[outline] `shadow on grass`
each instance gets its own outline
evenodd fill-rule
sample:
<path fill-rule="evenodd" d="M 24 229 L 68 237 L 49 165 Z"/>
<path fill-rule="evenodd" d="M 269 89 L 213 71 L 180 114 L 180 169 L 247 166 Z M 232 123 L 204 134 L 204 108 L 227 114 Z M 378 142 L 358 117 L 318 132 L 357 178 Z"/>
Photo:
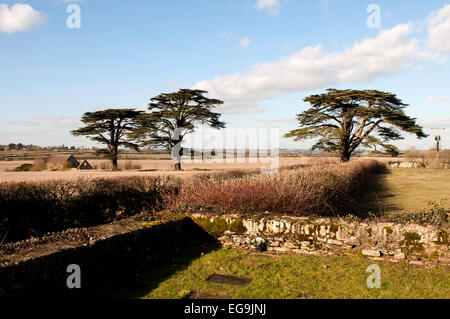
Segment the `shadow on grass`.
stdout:
<path fill-rule="evenodd" d="M 151 264 L 147 266 L 132 276 L 129 276 L 108 289 L 108 292 L 104 292 L 102 297 L 114 299 L 138 299 L 146 296 L 160 284 L 178 272 L 187 269 L 193 261 L 199 258 L 203 255 L 221 248 L 219 241 L 214 237 L 208 234 L 208 240 L 189 243 L 182 251 L 179 251 L 171 257 Z"/>
<path fill-rule="evenodd" d="M 367 190 L 365 195 L 361 199 L 359 205 L 358 212 L 358 216 L 365 218 L 372 216 L 377 216 L 379 217 L 387 215 L 390 211 L 394 211 L 400 208 L 389 202 L 389 198 L 393 197 L 392 189 L 387 185 L 386 180 L 387 175 L 391 173 L 388 168 L 384 168 L 372 175 L 371 187 Z"/>

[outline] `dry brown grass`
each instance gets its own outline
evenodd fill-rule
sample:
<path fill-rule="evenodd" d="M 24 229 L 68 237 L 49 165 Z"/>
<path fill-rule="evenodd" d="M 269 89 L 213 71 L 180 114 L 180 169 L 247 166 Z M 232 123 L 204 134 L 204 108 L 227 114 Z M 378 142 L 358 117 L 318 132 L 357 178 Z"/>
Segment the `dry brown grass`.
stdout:
<path fill-rule="evenodd" d="M 210 163 L 206 162 L 198 163 L 183 163 L 183 172 L 177 172 L 173 171 L 173 162 L 170 160 L 133 160 L 130 166 L 130 160 L 119 160 L 119 167 L 125 168 L 132 166 L 131 171 L 112 172 L 112 167 L 109 161 L 102 159 L 89 160 L 90 164 L 98 169 L 89 171 L 78 171 L 74 170 L 62 171 L 22 172 L 8 172 L 23 164 L 33 164 L 33 161 L 0 161 L 0 182 L 37 181 L 60 179 L 72 179 L 82 177 L 89 177 L 96 178 L 100 177 L 127 176 L 160 176 L 172 175 L 184 177 L 189 177 L 198 174 L 204 174 L 202 170 L 213 171 L 236 170 L 258 170 L 263 166 L 267 165 L 260 162 L 254 163 L 237 163 Z M 280 166 L 285 166 L 303 164 L 308 164 L 309 157 L 299 157 L 297 158 L 280 158 Z"/>
<path fill-rule="evenodd" d="M 133 160 L 133 165 L 140 166 L 139 172 L 136 170 L 113 172 L 110 162 L 103 159 L 96 159 L 94 160 L 88 160 L 91 165 L 98 169 L 89 171 L 78 171 L 74 170 L 60 171 L 24 172 L 9 172 L 22 164 L 33 164 L 33 161 L 0 161 L 0 182 L 37 181 L 60 179 L 72 179 L 82 177 L 87 177 L 96 178 L 100 177 L 143 176 L 163 176 L 172 175 L 182 177 L 189 177 L 199 174 L 203 174 L 207 171 L 254 170 L 260 170 L 261 167 L 265 167 L 269 164 L 260 162 L 252 163 L 248 162 L 256 159 L 247 159 L 245 163 L 212 163 L 204 162 L 198 163 L 194 162 L 190 163 L 182 163 L 183 172 L 173 172 L 173 162 L 170 160 Z M 285 167 L 294 166 L 301 167 L 313 165 L 322 165 L 328 162 L 336 162 L 338 159 L 334 157 L 279 157 L 279 164 L 281 168 Z M 122 167 L 130 160 L 119 160 L 119 166 Z M 379 161 L 386 162 L 393 159 L 387 158 L 380 158 Z M 356 158 L 353 160 L 360 160 L 360 158 Z"/>
<path fill-rule="evenodd" d="M 359 213 L 356 209 L 358 204 L 358 200 L 370 186 L 372 174 L 383 167 L 379 162 L 372 160 L 366 160 L 340 164 L 330 164 L 297 169 L 281 170 L 277 173 L 264 175 L 255 173 L 236 172 L 232 174 L 211 174 L 182 183 L 179 196 L 170 196 L 167 201 L 169 209 L 210 211 L 216 213 L 233 213 L 246 214 L 261 213 L 266 211 L 276 214 L 333 216 L 351 213 L 355 216 Z"/>
<path fill-rule="evenodd" d="M 414 164 L 419 167 L 433 168 L 440 169 L 446 169 L 450 167 L 450 150 L 443 150 L 439 152 L 433 149 L 426 151 L 419 151 L 412 147 L 405 152 L 405 157 L 406 161 Z"/>

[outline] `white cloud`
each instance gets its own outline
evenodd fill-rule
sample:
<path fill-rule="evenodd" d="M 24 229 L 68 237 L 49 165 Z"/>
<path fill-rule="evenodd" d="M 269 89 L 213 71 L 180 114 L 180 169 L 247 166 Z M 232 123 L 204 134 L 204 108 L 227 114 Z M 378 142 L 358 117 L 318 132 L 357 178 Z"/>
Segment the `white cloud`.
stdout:
<path fill-rule="evenodd" d="M 443 102 L 448 101 L 450 101 L 450 97 L 449 96 L 441 97 L 435 97 L 431 96 L 427 98 L 426 102 L 431 104 Z"/>
<path fill-rule="evenodd" d="M 35 122 L 39 125 L 49 125 L 58 128 L 73 128 L 81 124 L 79 117 L 70 117 L 58 115 L 46 115 L 44 116 L 39 116 L 35 117 Z"/>
<path fill-rule="evenodd" d="M 223 32 L 220 36 L 221 39 L 225 42 L 229 42 L 230 38 L 231 40 L 232 34 L 228 32 Z"/>
<path fill-rule="evenodd" d="M 46 16 L 45 14 L 34 9 L 30 5 L 24 4 L 15 4 L 10 8 L 5 4 L 0 4 L 0 31 L 6 33 L 12 33 L 31 30 L 34 27 L 40 25 L 45 22 Z"/>
<path fill-rule="evenodd" d="M 428 46 L 434 49 L 441 54 L 450 54 L 450 5 L 447 5 L 440 10 L 432 14 L 428 19 Z"/>
<path fill-rule="evenodd" d="M 297 123 L 297 121 L 295 118 L 289 117 L 282 117 L 278 118 L 268 118 L 262 119 L 259 121 L 270 124 L 279 123 Z"/>
<path fill-rule="evenodd" d="M 400 25 L 386 31 L 381 32 L 376 38 L 369 38 L 356 43 L 351 47 L 341 52 L 335 53 L 327 53 L 323 51 L 322 45 L 307 47 L 289 56 L 274 62 L 254 65 L 249 71 L 244 74 L 237 73 L 224 76 L 218 76 L 212 80 L 198 82 L 194 87 L 209 91 L 210 95 L 224 100 L 225 104 L 221 107 L 223 112 L 246 112 L 258 110 L 257 102 L 277 96 L 298 91 L 312 90 L 339 84 L 369 82 L 377 78 L 396 74 L 407 68 L 415 65 L 426 56 L 420 52 L 417 40 L 410 37 L 413 32 L 413 25 L 409 23 Z"/>
<path fill-rule="evenodd" d="M 249 38 L 247 37 L 242 37 L 240 41 L 240 47 L 245 48 L 249 47 L 251 44 L 251 42 Z"/>
<path fill-rule="evenodd" d="M 81 124 L 80 117 L 70 117 L 59 115 L 44 115 L 40 116 L 37 116 L 30 120 L 8 121 L 3 123 L 14 126 L 23 126 L 34 127 L 49 126 L 55 129 L 63 129 L 64 131 L 75 128 Z"/>
<path fill-rule="evenodd" d="M 54 0 L 53 2 L 54 4 L 58 4 L 75 3 L 82 3 L 86 1 L 84 0 Z M 100 0 L 96 0 L 98 1 Z"/>
<path fill-rule="evenodd" d="M 258 10 L 262 10 L 267 9 L 270 14 L 277 15 L 279 14 L 280 3 L 279 0 L 259 0 L 255 3 L 254 7 L 258 9 Z"/>
<path fill-rule="evenodd" d="M 328 12 L 330 2 L 329 4 L 329 0 L 319 0 L 319 4 L 322 8 L 325 11 L 323 12 Z"/>

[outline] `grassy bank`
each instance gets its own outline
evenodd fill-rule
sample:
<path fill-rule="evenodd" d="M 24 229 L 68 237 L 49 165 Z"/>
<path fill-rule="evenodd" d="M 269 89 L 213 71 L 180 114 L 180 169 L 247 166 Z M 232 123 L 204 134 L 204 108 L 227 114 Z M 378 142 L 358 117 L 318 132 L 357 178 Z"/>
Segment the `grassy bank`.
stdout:
<path fill-rule="evenodd" d="M 192 261 L 187 252 L 168 264 L 158 266 L 148 273 L 141 275 L 134 281 L 119 287 L 120 293 L 113 295 L 119 298 L 184 298 L 195 293 L 205 295 L 247 299 L 274 298 L 292 299 L 303 298 L 450 298 L 450 275 L 447 269 L 428 269 L 368 260 L 358 256 L 336 257 L 324 257 L 297 255 L 286 255 L 252 254 L 245 251 L 220 249 Z M 219 284 L 206 281 L 209 276 L 217 273 L 249 278 L 253 281 L 245 287 L 228 284 Z M 366 283 L 367 277 L 371 274 L 365 271 L 369 265 L 376 263 L 381 267 L 381 289 L 369 289 Z"/>

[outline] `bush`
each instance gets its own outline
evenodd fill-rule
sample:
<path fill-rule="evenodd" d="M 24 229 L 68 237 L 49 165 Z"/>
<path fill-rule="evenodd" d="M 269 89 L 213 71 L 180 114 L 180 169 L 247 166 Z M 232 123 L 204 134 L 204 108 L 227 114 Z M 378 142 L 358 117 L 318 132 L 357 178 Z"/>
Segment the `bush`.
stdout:
<path fill-rule="evenodd" d="M 343 164 L 337 164 L 300 169 L 282 170 L 273 175 L 247 174 L 232 178 L 218 175 L 203 176 L 187 182 L 181 186 L 178 196 L 171 196 L 166 199 L 167 209 L 195 211 L 199 210 L 223 213 L 253 214 L 267 211 L 276 214 L 334 216 L 338 215 L 357 214 L 358 206 L 358 201 L 365 192 L 370 188 L 373 174 L 384 166 L 379 162 L 372 160 L 358 161 Z"/>
<path fill-rule="evenodd" d="M 259 173 L 259 170 L 251 169 L 253 170 L 231 170 L 219 172 L 214 172 L 206 174 L 202 174 L 194 176 L 193 180 L 200 183 L 208 181 L 216 181 L 231 180 L 241 178 L 245 176 L 247 176 L 254 175 Z"/>
<path fill-rule="evenodd" d="M 49 181 L 38 183 L 23 182 L 17 183 L 0 183 L 0 242 L 12 242 L 28 238 L 32 236 L 40 236 L 48 232 L 61 231 L 68 228 L 93 226 L 107 223 L 145 212 L 151 213 L 162 209 L 162 199 L 177 190 L 177 185 L 168 178 L 150 177 L 126 177 L 113 179 L 81 179 L 74 181 Z"/>
<path fill-rule="evenodd" d="M 135 164 L 131 161 L 127 160 L 129 161 L 125 161 L 125 162 L 122 169 L 125 170 L 138 170 L 142 168 L 143 167 L 139 164 Z"/>
<path fill-rule="evenodd" d="M 47 169 L 45 168 L 47 168 L 44 160 L 42 159 L 35 159 L 32 166 L 32 171 L 42 171 Z"/>
<path fill-rule="evenodd" d="M 35 159 L 33 163 L 34 164 L 30 164 L 26 163 L 19 166 L 12 170 L 15 172 L 35 171 L 41 171 L 46 169 L 46 165 L 44 161 L 41 159 Z"/>
<path fill-rule="evenodd" d="M 27 163 L 23 164 L 13 169 L 12 171 L 17 172 L 22 172 L 31 171 L 33 167 L 33 164 L 30 164 Z"/>
<path fill-rule="evenodd" d="M 418 213 L 409 213 L 398 216 L 390 217 L 396 221 L 405 222 L 409 222 L 427 225 L 429 224 L 437 226 L 443 226 L 447 227 L 450 220 L 450 207 L 446 199 L 441 199 L 443 200 L 437 202 L 433 201 L 428 202 L 428 209 Z"/>
<path fill-rule="evenodd" d="M 441 169 L 448 169 L 450 165 L 450 150 L 442 150 L 438 152 L 434 149 L 425 152 L 419 151 L 412 147 L 405 152 L 404 156 L 408 162 L 413 163 L 415 166 L 420 167 L 432 168 Z"/>

